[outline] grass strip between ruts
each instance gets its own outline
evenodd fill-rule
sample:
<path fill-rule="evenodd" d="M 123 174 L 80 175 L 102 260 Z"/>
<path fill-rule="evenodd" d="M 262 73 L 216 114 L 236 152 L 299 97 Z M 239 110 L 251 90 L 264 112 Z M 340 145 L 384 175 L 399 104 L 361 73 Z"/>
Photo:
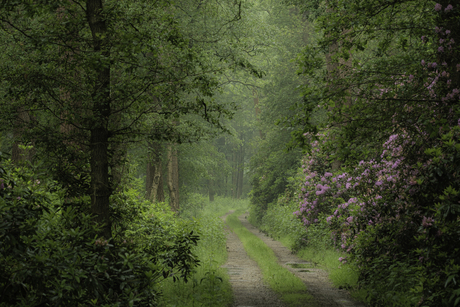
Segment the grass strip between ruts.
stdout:
<path fill-rule="evenodd" d="M 240 210 L 227 217 L 227 223 L 235 234 L 237 234 L 249 256 L 256 261 L 263 274 L 264 281 L 268 283 L 271 288 L 277 293 L 281 295 L 282 300 L 292 306 L 306 306 L 306 302 L 314 305 L 312 296 L 308 293 L 305 285 L 301 280 L 288 270 L 280 265 L 272 249 L 267 246 L 263 241 L 253 234 L 240 223 L 237 216 L 243 213 Z"/>

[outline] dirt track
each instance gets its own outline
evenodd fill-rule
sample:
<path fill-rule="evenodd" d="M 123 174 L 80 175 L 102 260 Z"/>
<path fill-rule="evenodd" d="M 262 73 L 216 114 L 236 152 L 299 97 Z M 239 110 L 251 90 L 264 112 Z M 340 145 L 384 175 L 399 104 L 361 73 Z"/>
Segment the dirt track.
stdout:
<path fill-rule="evenodd" d="M 263 281 L 262 274 L 255 261 L 250 259 L 237 235 L 228 230 L 227 238 L 228 261 L 223 267 L 228 269 L 233 292 L 234 300 L 232 307 L 288 307 Z M 310 306 L 327 307 L 331 306 L 346 307 L 364 307 L 365 305 L 357 302 L 352 299 L 345 290 L 341 290 L 334 288 L 328 279 L 327 272 L 321 269 L 317 268 L 312 264 L 298 258 L 279 242 L 268 237 L 250 224 L 247 220 L 247 214 L 239 216 L 239 219 L 244 226 L 255 235 L 264 241 L 274 252 L 278 259 L 279 263 L 292 272 L 305 283 L 309 292 L 314 298 L 314 302 L 305 303 L 305 307 Z M 223 219 L 233 212 L 229 212 Z"/>

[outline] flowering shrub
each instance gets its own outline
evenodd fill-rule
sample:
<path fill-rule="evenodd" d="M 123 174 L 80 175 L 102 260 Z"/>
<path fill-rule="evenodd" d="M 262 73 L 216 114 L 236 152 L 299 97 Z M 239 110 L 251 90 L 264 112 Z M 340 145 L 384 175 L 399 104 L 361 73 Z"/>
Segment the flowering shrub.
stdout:
<path fill-rule="evenodd" d="M 303 169 L 305 176 L 302 182 L 299 209 L 296 213 L 308 229 L 325 219 L 337 247 L 349 255 L 341 258 L 342 263 L 352 262 L 360 268 L 362 285 L 374 287 L 373 305 L 399 305 L 406 304 L 424 306 L 454 306 L 460 304 L 460 291 L 457 284 L 460 261 L 460 238 L 458 230 L 460 221 L 459 141 L 460 131 L 460 55 L 458 46 L 460 8 L 448 1 L 437 3 L 429 1 L 401 1 L 390 5 L 368 1 L 331 1 L 343 10 L 333 10 L 323 19 L 324 39 L 318 44 L 329 48 L 332 41 L 337 51 L 330 61 L 338 66 L 338 72 L 328 72 L 327 83 L 314 89 L 308 88 L 306 100 L 320 100 L 320 106 L 329 111 L 330 122 L 334 124 L 334 130 L 326 127 L 331 136 L 320 136 L 320 142 L 311 144 L 313 149 L 303 160 Z M 375 29 L 395 29 L 399 19 L 400 24 L 413 23 L 414 28 L 379 32 Z M 332 171 L 332 159 L 340 159 L 343 169 Z M 336 28 L 350 29 L 337 33 Z M 403 273 L 405 278 L 395 277 Z M 347 62 L 350 53 L 352 60 Z"/>
<path fill-rule="evenodd" d="M 412 301 L 418 301 L 422 295 L 421 288 L 414 290 L 419 285 L 421 276 L 427 279 L 425 285 L 431 294 L 424 301 L 436 301 L 447 294 L 452 295 L 452 290 L 441 289 L 446 281 L 457 277 L 460 260 L 458 253 L 460 244 L 457 234 L 453 229 L 458 226 L 459 207 L 457 201 L 458 188 L 454 188 L 451 184 L 459 184 L 453 177 L 446 181 L 439 175 L 454 174 L 460 170 L 454 168 L 460 166 L 459 156 L 460 144 L 457 145 L 460 128 L 455 126 L 448 135 L 444 135 L 445 142 L 443 148 L 450 151 L 450 155 L 444 150 L 426 149 L 416 165 L 405 163 L 404 148 L 413 145 L 405 136 L 394 135 L 384 144 L 382 153 L 378 158 L 360 162 L 353 168 L 336 172 L 318 171 L 323 165 L 321 146 L 316 142 L 312 143 L 313 152 L 304 158 L 303 165 L 304 178 L 301 189 L 299 210 L 294 213 L 301 218 L 308 232 L 313 225 L 326 221 L 332 234 L 336 247 L 349 254 L 339 260 L 343 263 L 352 262 L 360 268 L 362 282 L 368 286 L 371 281 L 375 286 L 376 280 L 384 280 L 385 286 L 390 286 L 388 279 L 392 270 L 401 270 L 404 265 L 413 268 L 404 271 L 411 276 L 412 284 L 405 283 L 413 293 Z M 440 200 L 451 199 L 451 206 L 435 202 L 438 196 Z M 441 157 L 451 157 L 450 163 L 442 162 Z M 392 279 L 392 282 L 399 283 L 402 279 Z M 431 189 L 430 197 L 427 193 Z M 435 289 L 435 294 L 431 293 Z"/>

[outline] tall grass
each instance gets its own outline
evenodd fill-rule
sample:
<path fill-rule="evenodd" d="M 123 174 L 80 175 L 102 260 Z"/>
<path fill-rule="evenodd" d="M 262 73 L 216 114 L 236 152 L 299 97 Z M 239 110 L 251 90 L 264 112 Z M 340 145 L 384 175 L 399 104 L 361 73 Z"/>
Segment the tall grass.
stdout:
<path fill-rule="evenodd" d="M 169 307 L 198 307 L 205 306 L 214 307 L 227 306 L 232 300 L 232 293 L 228 275 L 225 269 L 219 268 L 227 261 L 226 238 L 224 230 L 224 223 L 220 217 L 231 210 L 247 208 L 248 201 L 244 200 L 235 200 L 226 198 L 216 197 L 215 201 L 211 203 L 203 196 L 196 194 L 189 198 L 189 202 L 184 205 L 184 209 L 181 213 L 181 218 L 196 220 L 196 231 L 200 236 L 200 240 L 194 252 L 200 261 L 200 266 L 197 267 L 190 281 L 186 283 L 182 281 L 174 283 L 171 279 L 167 279 L 160 284 L 160 289 L 163 295 L 160 301 L 160 306 Z"/>
<path fill-rule="evenodd" d="M 291 202 L 287 204 L 281 205 L 275 203 L 268 206 L 267 212 L 259 223 L 255 225 L 265 233 L 274 238 L 281 241 L 285 246 L 296 252 L 298 257 L 302 259 L 314 263 L 328 271 L 329 277 L 335 286 L 339 288 L 356 289 L 358 280 L 358 271 L 352 265 L 342 264 L 337 260 L 345 255 L 336 249 L 330 237 L 330 234 L 325 225 L 320 225 L 309 227 L 308 234 L 304 224 L 292 213 L 297 210 L 297 202 Z M 254 219 L 249 219 L 254 225 Z"/>

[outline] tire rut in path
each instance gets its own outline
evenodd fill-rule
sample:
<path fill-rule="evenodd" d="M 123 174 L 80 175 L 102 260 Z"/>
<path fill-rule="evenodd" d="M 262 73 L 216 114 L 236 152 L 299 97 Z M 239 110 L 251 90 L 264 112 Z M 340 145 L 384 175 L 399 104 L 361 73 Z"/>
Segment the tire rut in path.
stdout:
<path fill-rule="evenodd" d="M 264 283 L 262 274 L 256 262 L 249 257 L 246 252 L 242 243 L 239 239 L 237 235 L 227 228 L 227 246 L 228 256 L 227 263 L 221 267 L 227 268 L 232 288 L 234 301 L 231 307 L 289 307 L 280 300 L 279 296 Z M 225 221 L 226 216 L 234 212 L 231 211 L 221 218 Z"/>
<path fill-rule="evenodd" d="M 314 304 L 312 301 L 312 306 L 330 307 L 328 306 L 349 307 L 364 307 L 367 306 L 352 299 L 346 290 L 341 290 L 333 287 L 332 284 L 328 278 L 328 273 L 321 269 L 308 266 L 309 263 L 292 254 L 291 251 L 280 243 L 265 235 L 247 221 L 248 214 L 246 213 L 238 217 L 240 222 L 251 232 L 262 240 L 268 246 L 273 250 L 278 259 L 279 264 L 288 269 L 298 277 L 306 284 L 308 292 L 314 297 Z M 301 268 L 294 268 L 293 264 L 302 264 L 307 265 L 309 269 Z"/>

